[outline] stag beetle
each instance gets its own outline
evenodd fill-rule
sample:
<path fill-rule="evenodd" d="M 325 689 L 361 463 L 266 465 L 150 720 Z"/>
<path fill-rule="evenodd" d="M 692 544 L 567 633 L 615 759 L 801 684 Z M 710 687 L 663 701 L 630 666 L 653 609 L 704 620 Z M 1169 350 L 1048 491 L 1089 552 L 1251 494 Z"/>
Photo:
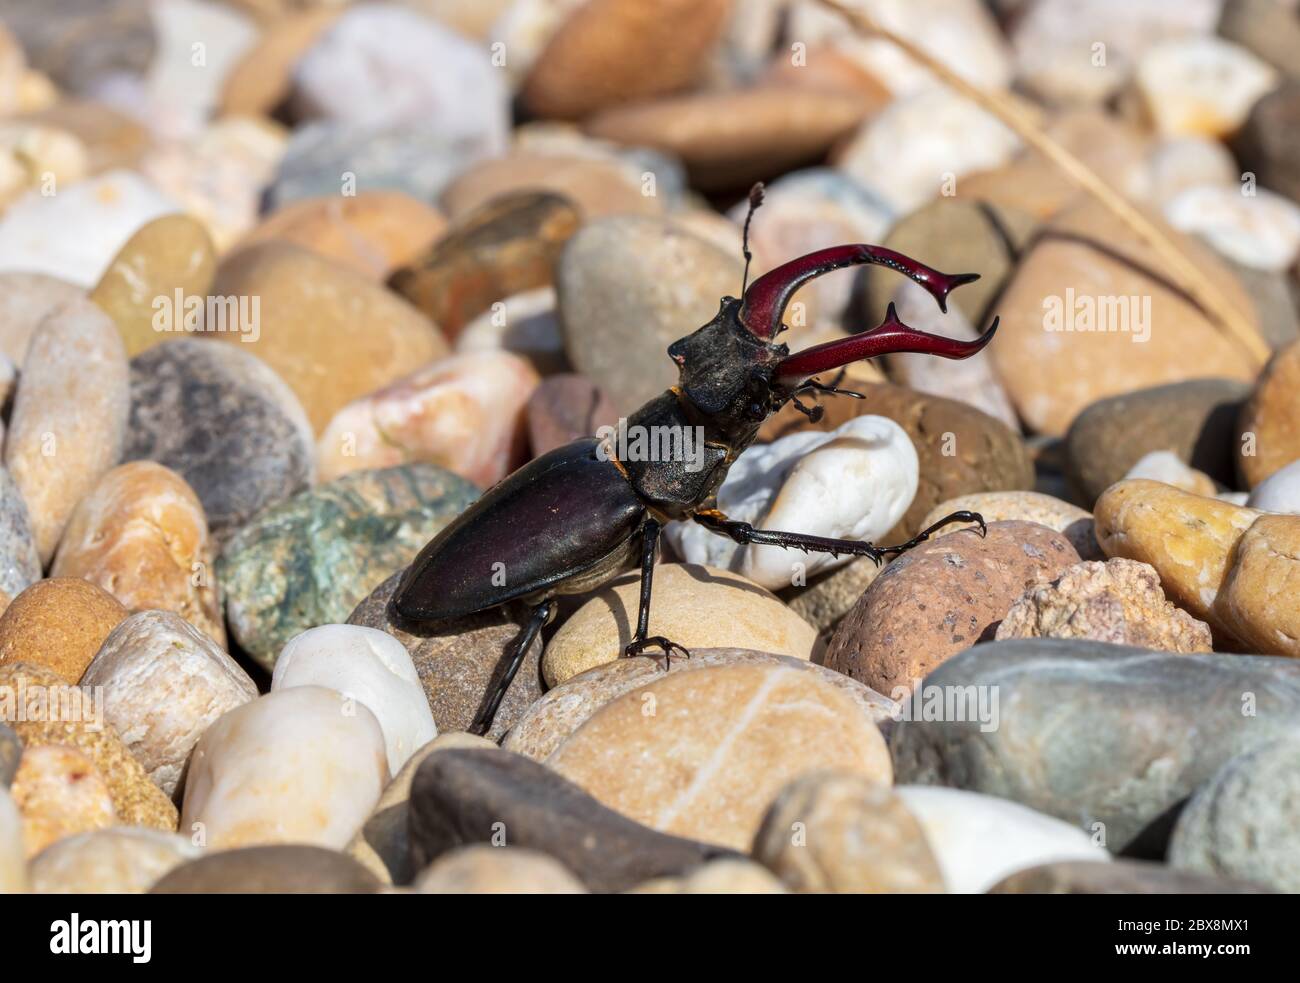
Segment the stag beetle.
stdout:
<path fill-rule="evenodd" d="M 750 220 L 762 199 L 762 185 L 754 186 L 744 229 L 745 274 L 740 299 L 723 297 L 716 317 L 666 349 L 679 371 L 679 382 L 628 417 L 627 427 L 697 428 L 704 436 L 702 466 L 688 467 L 680 460 L 619 460 L 608 441 L 589 436 L 539 456 L 495 485 L 423 548 L 401 579 L 391 603 L 398 617 L 415 622 L 444 621 L 521 600 L 532 608 L 531 616 L 502 659 L 494 682 L 470 729 L 485 734 L 531 643 L 556 612 L 556 595 L 586 592 L 639 564 L 641 573 L 637 630 L 624 652 L 628 657 L 656 648 L 666 656 L 685 649 L 661 636 L 647 637 L 654 562 L 661 530 L 669 521 L 690 519 L 741 544 L 767 544 L 797 550 L 871 557 L 875 562 L 913 547 L 946 524 L 961 521 L 985 524 L 977 513 L 962 511 L 946 516 L 905 543 L 891 547 L 763 529 L 730 519 L 714 507 L 716 494 L 735 458 L 755 441 L 762 422 L 790 401 L 815 420 L 822 408 L 803 406 L 797 396 L 810 392 L 864 398 L 812 378 L 852 362 L 895 352 L 920 352 L 959 360 L 976 354 L 992 340 L 998 320 L 975 341 L 963 342 L 909 328 L 899 320 L 893 303 L 879 327 L 791 354 L 785 344 L 775 342 L 787 304 L 800 286 L 821 275 L 854 265 L 879 264 L 899 271 L 929 291 L 945 314 L 948 293 L 979 274 L 946 275 L 889 249 L 862 243 L 821 249 L 773 269 L 748 286 Z"/>

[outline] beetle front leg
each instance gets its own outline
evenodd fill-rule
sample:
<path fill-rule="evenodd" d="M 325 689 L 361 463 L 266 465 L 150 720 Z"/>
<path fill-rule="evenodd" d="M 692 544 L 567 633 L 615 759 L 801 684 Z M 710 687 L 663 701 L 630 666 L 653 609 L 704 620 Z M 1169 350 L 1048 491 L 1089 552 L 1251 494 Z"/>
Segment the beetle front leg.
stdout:
<path fill-rule="evenodd" d="M 690 651 L 662 636 L 647 637 L 654 566 L 658 540 L 663 527 L 656 519 L 649 519 L 643 528 L 643 539 L 638 624 L 634 639 L 624 649 L 624 656 L 629 657 L 641 656 L 647 649 L 660 648 L 664 655 L 666 668 L 670 666 L 672 650 L 677 649 L 684 657 L 690 657 Z"/>
<path fill-rule="evenodd" d="M 769 545 L 809 552 L 829 553 L 834 556 L 849 555 L 869 557 L 879 566 L 886 557 L 899 554 L 924 542 L 936 531 L 954 522 L 973 522 L 979 524 L 982 536 L 987 531 L 985 521 L 979 513 L 963 510 L 944 517 L 904 543 L 893 546 L 879 547 L 868 542 L 836 539 L 782 531 L 756 529 L 748 523 L 730 519 L 718 510 L 703 510 L 692 515 L 694 521 L 717 533 L 727 536 L 739 544 Z"/>

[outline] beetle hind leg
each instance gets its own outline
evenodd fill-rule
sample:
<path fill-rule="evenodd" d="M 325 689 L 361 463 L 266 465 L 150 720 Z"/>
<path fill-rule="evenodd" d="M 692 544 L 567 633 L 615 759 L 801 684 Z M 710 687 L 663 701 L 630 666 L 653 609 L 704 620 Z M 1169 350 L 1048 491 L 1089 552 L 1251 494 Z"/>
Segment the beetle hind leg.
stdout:
<path fill-rule="evenodd" d="M 500 663 L 500 670 L 492 681 L 484 702 L 467 730 L 472 734 L 483 736 L 490 731 L 494 718 L 505 695 L 522 665 L 529 649 L 540 631 L 550 620 L 556 609 L 556 601 L 547 598 L 534 608 L 530 618 L 513 642 Z"/>

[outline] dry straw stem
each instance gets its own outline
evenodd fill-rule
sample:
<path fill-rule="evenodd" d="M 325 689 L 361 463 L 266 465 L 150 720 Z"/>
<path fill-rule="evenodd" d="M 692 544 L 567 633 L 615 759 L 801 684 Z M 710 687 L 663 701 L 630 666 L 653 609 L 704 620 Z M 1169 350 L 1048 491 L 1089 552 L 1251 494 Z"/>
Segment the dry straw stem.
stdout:
<path fill-rule="evenodd" d="M 1255 327 L 1165 234 L 1140 211 L 1112 188 L 1089 167 L 1045 133 L 1015 104 L 1001 93 L 985 91 L 973 85 L 908 40 L 883 27 L 869 15 L 835 0 L 818 0 L 822 5 L 840 14 L 860 31 L 880 37 L 895 45 L 953 89 L 998 118 L 1031 146 L 1055 164 L 1077 185 L 1094 197 L 1129 227 L 1137 237 L 1156 252 L 1177 284 L 1206 313 L 1218 329 L 1237 342 L 1260 367 L 1269 359 L 1270 349 Z"/>

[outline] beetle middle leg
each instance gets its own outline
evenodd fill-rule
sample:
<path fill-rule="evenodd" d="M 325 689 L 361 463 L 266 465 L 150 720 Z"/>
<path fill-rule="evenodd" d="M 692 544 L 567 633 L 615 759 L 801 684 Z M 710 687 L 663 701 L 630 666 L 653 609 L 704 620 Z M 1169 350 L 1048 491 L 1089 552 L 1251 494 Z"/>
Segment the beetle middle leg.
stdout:
<path fill-rule="evenodd" d="M 886 557 L 899 554 L 924 542 L 936 531 L 954 522 L 973 522 L 979 524 L 982 536 L 987 530 L 985 521 L 979 513 L 963 510 L 944 517 L 904 543 L 893 546 L 882 547 L 863 541 L 835 539 L 790 532 L 756 529 L 748 523 L 730 519 L 717 510 L 703 510 L 692 515 L 694 521 L 741 544 L 770 545 L 810 552 L 828 553 L 835 556 L 844 555 L 865 556 L 870 558 L 879 566 Z"/>
<path fill-rule="evenodd" d="M 486 701 L 480 708 L 471 724 L 467 729 L 469 733 L 481 736 L 486 735 L 491 728 L 493 720 L 506 693 L 522 665 L 529 649 L 540 631 L 550 620 L 556 609 L 556 602 L 552 599 L 546 599 L 533 609 L 530 619 L 517 636 L 502 661 L 502 668 Z"/>
<path fill-rule="evenodd" d="M 631 657 L 641 655 L 648 649 L 658 648 L 663 652 L 666 667 L 670 666 L 673 649 L 687 657 L 691 655 L 686 648 L 661 636 L 647 636 L 654 566 L 658 540 L 663 525 L 651 517 L 643 526 L 643 536 L 640 591 L 637 631 L 633 639 L 624 649 L 624 656 Z"/>

